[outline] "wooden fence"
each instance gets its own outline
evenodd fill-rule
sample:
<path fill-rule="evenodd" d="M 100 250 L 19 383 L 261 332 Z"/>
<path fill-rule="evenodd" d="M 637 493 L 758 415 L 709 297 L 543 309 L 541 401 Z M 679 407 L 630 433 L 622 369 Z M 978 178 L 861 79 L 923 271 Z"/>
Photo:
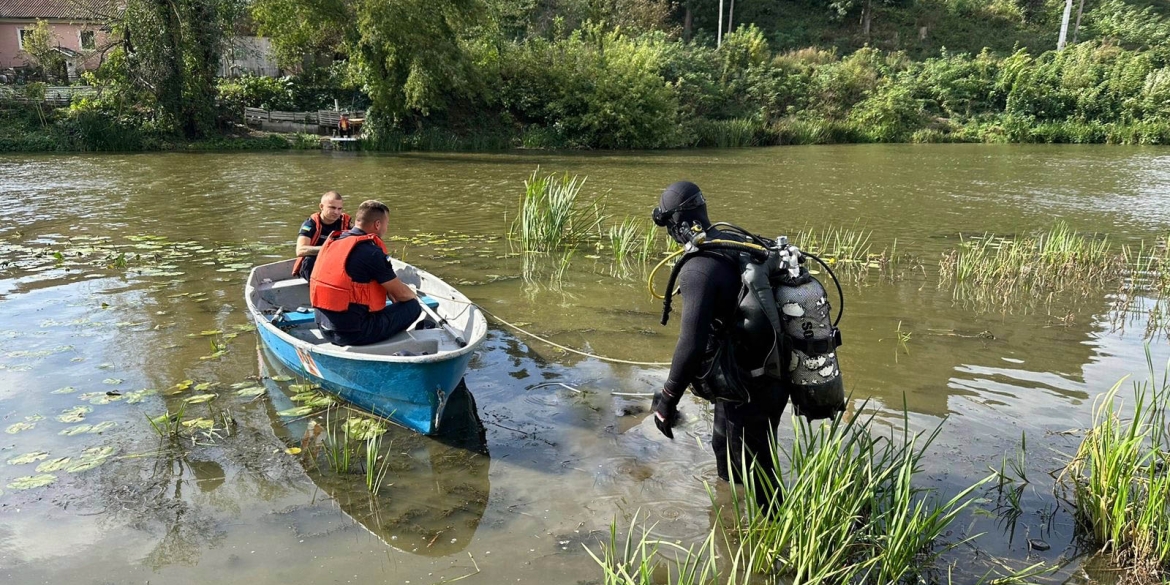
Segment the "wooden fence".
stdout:
<path fill-rule="evenodd" d="M 89 86 L 45 86 L 44 91 L 44 98 L 40 100 L 35 100 L 28 97 L 25 87 L 5 86 L 0 86 L 0 100 L 23 103 L 32 103 L 36 101 L 56 106 L 62 106 L 69 105 L 75 97 L 96 95 L 96 89 Z"/>
<path fill-rule="evenodd" d="M 245 107 L 244 112 L 245 122 L 286 122 L 313 125 L 329 128 L 336 128 L 341 115 L 346 114 L 353 118 L 364 118 L 364 112 L 343 112 L 328 110 L 321 110 L 314 112 L 291 112 Z"/>

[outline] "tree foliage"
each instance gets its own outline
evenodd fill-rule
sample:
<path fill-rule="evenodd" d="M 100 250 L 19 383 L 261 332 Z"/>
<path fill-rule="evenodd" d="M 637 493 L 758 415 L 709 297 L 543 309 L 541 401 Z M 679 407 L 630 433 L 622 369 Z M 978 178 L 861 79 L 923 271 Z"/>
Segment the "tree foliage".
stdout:
<path fill-rule="evenodd" d="M 40 72 L 42 76 L 47 79 L 51 76 L 60 78 L 66 76 L 64 56 L 56 49 L 59 44 L 58 39 L 53 33 L 47 21 L 38 19 L 34 25 L 23 38 L 23 50 L 27 55 L 30 61 Z"/>

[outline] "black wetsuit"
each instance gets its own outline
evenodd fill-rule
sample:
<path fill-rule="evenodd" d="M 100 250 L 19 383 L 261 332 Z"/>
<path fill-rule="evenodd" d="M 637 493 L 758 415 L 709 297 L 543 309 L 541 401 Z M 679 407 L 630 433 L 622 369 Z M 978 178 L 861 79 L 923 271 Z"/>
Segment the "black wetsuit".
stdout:
<path fill-rule="evenodd" d="M 704 253 L 686 261 L 679 273 L 678 281 L 683 301 L 680 336 L 673 357 L 669 376 L 665 386 L 667 391 L 679 395 L 703 373 L 706 359 L 723 340 L 722 325 L 730 323 L 736 312 L 741 286 L 738 262 L 714 253 Z M 726 480 L 735 477 L 738 483 L 743 463 L 741 453 L 745 451 L 756 458 L 759 470 L 770 474 L 773 468 L 769 449 L 774 440 L 780 418 L 789 397 L 778 382 L 764 377 L 749 381 L 750 402 L 746 403 L 716 401 L 712 443 L 720 478 Z"/>

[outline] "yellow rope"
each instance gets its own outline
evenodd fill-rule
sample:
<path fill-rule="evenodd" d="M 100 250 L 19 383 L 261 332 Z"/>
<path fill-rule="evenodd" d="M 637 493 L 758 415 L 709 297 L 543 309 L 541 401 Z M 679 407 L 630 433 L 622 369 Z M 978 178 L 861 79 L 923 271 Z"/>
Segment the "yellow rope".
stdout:
<path fill-rule="evenodd" d="M 462 303 L 474 306 L 487 315 L 504 325 L 514 330 L 546 344 L 566 352 L 606 362 L 629 365 L 662 367 L 671 365 L 670 362 L 644 362 L 618 359 L 582 351 L 559 344 L 541 336 L 526 330 L 514 324 L 507 321 L 473 302 L 439 296 L 431 293 L 421 292 L 429 297 L 458 303 Z"/>

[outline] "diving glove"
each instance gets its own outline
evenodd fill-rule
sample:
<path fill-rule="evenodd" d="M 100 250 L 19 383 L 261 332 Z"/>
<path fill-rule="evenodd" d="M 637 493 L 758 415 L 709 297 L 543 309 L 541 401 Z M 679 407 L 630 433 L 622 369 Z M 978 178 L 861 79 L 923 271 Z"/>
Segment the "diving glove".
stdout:
<path fill-rule="evenodd" d="M 652 410 L 654 414 L 654 422 L 659 431 L 668 438 L 674 440 L 672 428 L 678 422 L 679 414 L 677 409 L 677 405 L 682 395 L 676 396 L 664 388 L 655 392 L 652 403 Z"/>

